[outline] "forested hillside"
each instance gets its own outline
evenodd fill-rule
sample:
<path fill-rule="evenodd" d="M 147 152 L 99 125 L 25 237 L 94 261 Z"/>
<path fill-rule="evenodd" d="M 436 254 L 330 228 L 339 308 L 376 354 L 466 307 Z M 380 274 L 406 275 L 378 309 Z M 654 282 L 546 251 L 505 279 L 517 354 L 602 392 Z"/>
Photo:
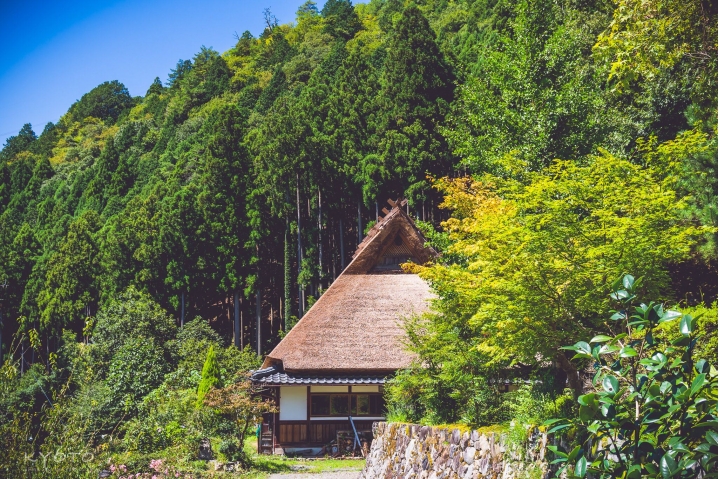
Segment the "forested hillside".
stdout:
<path fill-rule="evenodd" d="M 299 7 L 294 24 L 281 24 L 266 10 L 267 27 L 258 38 L 245 31 L 234 48 L 221 54 L 204 46 L 192 60 L 180 60 L 164 84 L 156 78 L 144 97 L 131 97 L 120 81 L 106 82 L 86 94 L 55 124 L 47 124 L 38 136 L 28 124 L 7 141 L 0 155 L 0 277 L 3 281 L 3 343 L 6 349 L 14 332 L 36 330 L 45 352 L 53 349 L 63 327 L 80 332 L 99 307 L 131 284 L 148 293 L 177 318 L 216 318 L 215 327 L 224 334 L 233 334 L 233 299 L 237 293 L 243 320 L 243 343 L 256 342 L 257 315 L 261 316 L 263 350 L 312 303 L 348 261 L 363 231 L 390 197 L 407 196 L 412 213 L 423 220 L 438 222 L 438 196 L 425 178 L 489 172 L 502 175 L 541 170 L 557 158 L 582 162 L 600 148 L 643 165 L 646 150 L 670 140 L 708 143 L 702 152 L 681 158 L 682 188 L 699 223 L 713 225 L 716 220 L 716 57 L 714 12 L 700 1 L 686 11 L 673 2 L 652 4 L 659 14 L 637 29 L 623 11 L 639 16 L 639 3 L 579 2 L 430 1 L 407 8 L 396 0 L 357 5 L 331 0 L 319 11 L 311 0 Z M 653 35 L 649 32 L 664 25 L 680 34 Z M 705 256 L 714 261 L 713 239 Z"/>
<path fill-rule="evenodd" d="M 108 329 L 108 318 L 125 300 L 138 303 L 136 317 L 174 318 L 177 327 L 200 316 L 221 336 L 200 328 L 201 334 L 265 352 L 298 320 L 348 263 L 358 243 L 390 198 L 407 197 L 409 208 L 452 268 L 471 268 L 492 256 L 500 266 L 482 270 L 518 284 L 553 261 L 537 252 L 569 250 L 579 230 L 562 230 L 562 218 L 592 214 L 572 193 L 581 190 L 603 198 L 618 198 L 627 217 L 650 218 L 636 230 L 657 239 L 627 254 L 648 254 L 650 261 L 636 271 L 608 269 L 581 279 L 606 288 L 623 272 L 660 278 L 651 293 L 660 299 L 710 304 L 717 297 L 717 3 L 700 0 L 537 1 L 481 0 L 377 0 L 355 5 L 346 0 L 328 0 L 321 9 L 307 0 L 291 23 L 282 23 L 266 10 L 264 32 L 239 34 L 235 47 L 223 53 L 204 47 L 191 59 L 180 60 L 164 82 L 157 77 L 143 97 L 132 97 L 119 79 L 101 84 L 83 96 L 56 122 L 36 131 L 27 123 L 0 151 L 0 267 L 3 355 L 53 371 L 69 338 L 87 342 L 99 320 Z M 532 360 L 537 352 L 552 354 L 578 331 L 538 344 L 533 334 L 515 336 L 524 346 L 488 340 L 483 355 L 504 350 L 503 360 Z M 473 217 L 471 203 L 492 197 L 513 198 L 513 214 Z M 557 225 L 556 250 L 539 241 L 534 256 L 515 256 L 543 225 Z M 449 293 L 440 310 L 472 316 L 477 305 Z M 432 232 L 451 214 L 439 207 L 446 194 L 445 206 L 472 223 L 447 223 L 450 236 Z M 566 314 L 597 314 L 596 304 L 578 292 L 579 309 Z M 442 294 L 449 278 L 435 270 L 423 273 Z M 468 336 L 449 325 L 440 345 L 454 337 L 460 350 Z M 538 206 L 547 200 L 567 200 L 556 216 Z M 614 230 L 592 230 L 596 238 L 635 232 L 618 227 Z M 482 313 L 501 322 L 504 303 Z M 490 191 L 463 178 L 468 175 L 490 181 Z M 461 242 L 486 238 L 487 252 Z M 605 253 L 582 249 L 591 262 Z M 99 343 L 115 336 L 100 328 Z M 148 378 L 148 393 L 162 381 Z M 499 230 L 509 242 L 493 243 Z M 617 211 L 608 202 L 596 211 Z M 239 331 L 234 327 L 235 310 L 242 323 Z M 515 289 L 513 294 L 527 299 L 527 291 Z M 169 349 L 153 353 L 173 357 Z M 449 237 L 461 246 L 448 248 Z M 159 334 L 165 342 L 175 333 Z"/>

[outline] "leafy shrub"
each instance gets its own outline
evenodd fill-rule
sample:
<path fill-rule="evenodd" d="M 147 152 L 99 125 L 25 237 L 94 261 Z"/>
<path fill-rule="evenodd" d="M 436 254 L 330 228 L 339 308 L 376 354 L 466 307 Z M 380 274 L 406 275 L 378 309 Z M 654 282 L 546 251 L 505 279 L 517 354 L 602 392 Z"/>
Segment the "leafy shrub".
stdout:
<path fill-rule="evenodd" d="M 218 451 L 223 455 L 229 460 L 234 461 L 238 460 L 242 458 L 242 449 L 239 447 L 237 439 L 232 438 L 228 438 L 221 441 L 218 447 Z"/>
<path fill-rule="evenodd" d="M 208 391 L 213 388 L 218 386 L 220 383 L 219 375 L 220 376 L 219 368 L 215 353 L 214 347 L 210 346 L 202 372 L 202 377 L 197 392 L 197 406 L 200 407 Z"/>
<path fill-rule="evenodd" d="M 110 359 L 115 351 L 119 350 L 127 341 L 145 338 L 153 341 L 166 356 L 165 347 L 166 343 L 175 337 L 177 329 L 174 319 L 148 295 L 130 286 L 121 294 L 112 300 L 98 312 L 92 338 L 95 347 L 93 353 L 100 364 Z"/>
<path fill-rule="evenodd" d="M 130 401 L 134 402 L 140 399 L 162 383 L 164 376 L 168 371 L 169 367 L 162 353 L 162 349 L 158 348 L 153 340 L 148 338 L 139 338 L 133 337 L 120 347 L 113 356 L 109 366 L 109 370 L 106 382 L 113 393 L 116 399 L 121 398 L 125 401 Z"/>
<path fill-rule="evenodd" d="M 171 447 L 179 447 L 188 455 L 192 454 L 202 436 L 202 431 L 201 419 L 194 406 L 196 397 L 193 390 L 173 390 L 163 384 L 146 396 L 138 407 L 138 416 L 130 420 L 124 427 L 124 444 L 127 450 L 148 453 Z"/>
<path fill-rule="evenodd" d="M 577 434 L 571 451 L 550 447 L 559 458 L 554 462 L 563 464 L 559 472 L 572 477 L 594 476 L 604 478 L 623 476 L 629 478 L 652 477 L 698 477 L 717 474 L 717 407 L 717 370 L 704 359 L 695 359 L 697 318 L 670 310 L 665 310 L 660 303 L 638 304 L 635 292 L 640 283 L 627 274 L 615 283 L 612 297 L 621 307 L 610 318 L 615 324 L 612 335 L 597 335 L 588 342 L 581 341 L 566 348 L 577 353 L 575 358 L 595 360 L 595 391 L 579 396 L 579 417 L 572 419 L 557 419 L 549 421 L 550 433 L 571 430 Z M 674 324 L 681 334 L 670 341 L 658 341 L 656 334 L 662 323 Z"/>
<path fill-rule="evenodd" d="M 204 405 L 214 412 L 216 417 L 224 421 L 232 422 L 234 426 L 229 434 L 221 439 L 235 441 L 239 446 L 239 451 L 235 457 L 236 460 L 245 461 L 244 452 L 242 446 L 249 431 L 258 423 L 262 421 L 263 414 L 277 412 L 277 408 L 269 401 L 259 396 L 260 388 L 247 379 L 242 379 L 223 388 L 212 389 L 208 392 L 204 400 Z"/>

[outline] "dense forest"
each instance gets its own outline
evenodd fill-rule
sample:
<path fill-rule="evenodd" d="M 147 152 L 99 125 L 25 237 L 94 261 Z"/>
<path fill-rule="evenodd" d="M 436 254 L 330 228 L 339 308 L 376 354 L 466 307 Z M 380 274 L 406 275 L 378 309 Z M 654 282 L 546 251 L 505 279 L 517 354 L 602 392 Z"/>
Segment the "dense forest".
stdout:
<path fill-rule="evenodd" d="M 436 337 L 414 337 L 420 354 L 431 362 L 454 348 L 476 351 L 478 364 L 532 364 L 540 353 L 549 357 L 591 328 L 589 321 L 549 339 L 512 322 L 530 316 L 536 321 L 573 321 L 605 312 L 611 282 L 624 274 L 644 275 L 652 298 L 709 307 L 717 295 L 717 3 L 703 0 L 532 1 L 484 0 L 377 0 L 355 5 L 346 0 L 328 0 L 321 10 L 310 0 L 300 6 L 293 23 L 283 23 L 265 9 L 266 28 L 256 37 L 246 30 L 224 54 L 203 46 L 192 59 L 180 60 L 164 82 L 157 77 L 143 97 L 133 97 L 119 80 L 106 81 L 83 96 L 55 123 L 46 124 L 39 136 L 28 123 L 0 151 L 0 340 L 3 360 L 36 375 L 18 387 L 16 410 L 39 408 L 45 399 L 33 381 L 55 391 L 81 379 L 67 379 L 71 342 L 97 342 L 95 377 L 122 376 L 111 351 L 126 343 L 113 317 L 133 331 L 135 317 L 159 345 L 143 359 L 132 355 L 148 344 L 125 348 L 127 361 L 182 362 L 185 353 L 201 366 L 207 344 L 249 346 L 259 355 L 266 353 L 337 277 L 389 198 L 408 198 L 408 209 L 443 256 L 442 263 L 419 271 L 439 293 Z M 479 409 L 443 413 L 469 401 L 460 391 L 477 391 L 472 366 L 459 365 L 456 391 L 441 391 L 448 384 L 403 384 L 402 391 L 439 388 L 423 405 L 402 403 L 402 392 L 392 391 L 407 417 L 487 424 Z M 615 266 L 580 274 L 562 274 L 581 262 L 601 261 L 624 238 L 638 239 Z M 131 389 L 135 402 L 161 385 L 168 370 L 108 394 L 118 403 Z M 562 300 L 542 302 L 526 279 L 534 276 L 568 286 Z M 597 229 L 574 228 L 574 219 L 619 212 L 633 222 L 605 222 Z M 502 278 L 504 285 L 462 296 L 479 283 L 467 275 L 482 261 L 482 274 Z M 467 327 L 469 318 L 492 319 L 509 333 L 488 340 L 488 329 Z M 220 349 L 236 370 L 254 363 L 250 353 Z M 490 210 L 487 202 L 512 199 L 512 210 Z M 184 340 L 172 329 L 193 323 Z M 498 297 L 527 299 L 513 304 L 517 313 Z M 120 408 L 107 417 L 135 417 Z M 3 422 L 19 421 L 22 415 L 8 412 Z M 116 430 L 107 424 L 93 426 L 93 431 Z M 152 316 L 163 327 L 142 323 Z M 171 352 L 172 340 L 186 353 Z M 557 209 L 543 207 L 558 199 Z"/>

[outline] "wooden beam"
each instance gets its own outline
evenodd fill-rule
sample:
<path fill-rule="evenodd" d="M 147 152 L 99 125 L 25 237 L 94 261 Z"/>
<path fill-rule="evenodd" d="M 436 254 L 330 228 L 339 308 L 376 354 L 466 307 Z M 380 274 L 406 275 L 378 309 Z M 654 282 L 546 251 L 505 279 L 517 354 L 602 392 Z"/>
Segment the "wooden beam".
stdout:
<path fill-rule="evenodd" d="M 390 213 L 389 209 L 388 211 L 387 208 L 383 207 L 382 210 L 382 212 L 386 215 Z"/>
<path fill-rule="evenodd" d="M 387 199 L 388 205 L 389 203 L 391 207 L 395 207 L 396 206 L 396 202 L 391 199 Z"/>

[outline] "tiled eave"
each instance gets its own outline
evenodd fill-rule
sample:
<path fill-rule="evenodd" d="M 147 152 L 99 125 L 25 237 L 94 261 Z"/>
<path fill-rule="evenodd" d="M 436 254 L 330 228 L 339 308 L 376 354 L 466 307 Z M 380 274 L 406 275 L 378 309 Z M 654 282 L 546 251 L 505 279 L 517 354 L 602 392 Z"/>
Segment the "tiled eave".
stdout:
<path fill-rule="evenodd" d="M 296 375 L 278 371 L 275 367 L 270 367 L 253 372 L 251 378 L 254 383 L 268 386 L 295 385 L 381 385 L 385 383 L 385 377 L 381 376 L 350 376 L 346 375 L 330 376 L 312 376 Z"/>

